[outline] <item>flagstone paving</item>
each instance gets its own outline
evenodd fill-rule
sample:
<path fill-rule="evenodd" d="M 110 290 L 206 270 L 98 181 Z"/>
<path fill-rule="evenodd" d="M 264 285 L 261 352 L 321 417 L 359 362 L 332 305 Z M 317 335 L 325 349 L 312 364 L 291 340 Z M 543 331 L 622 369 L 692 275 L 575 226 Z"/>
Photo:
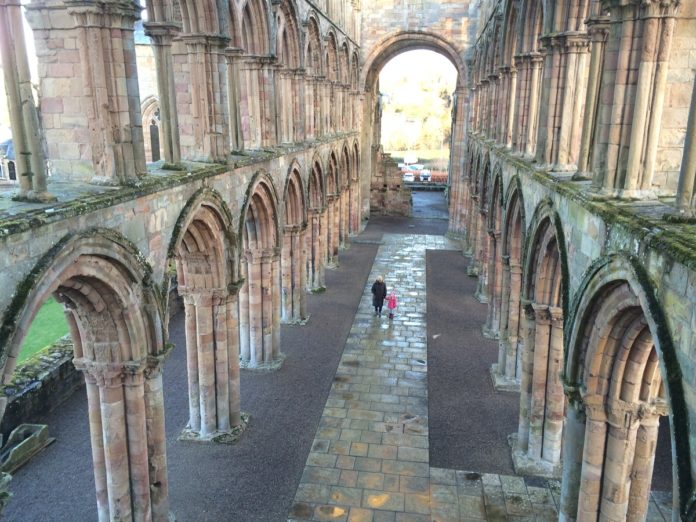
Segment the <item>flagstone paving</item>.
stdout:
<path fill-rule="evenodd" d="M 499 520 L 552 521 L 558 520 L 559 482 L 541 479 L 441 469 L 429 467 L 425 258 L 426 249 L 458 249 L 458 245 L 442 236 L 386 234 L 383 238 L 340 362 L 289 516 L 289 521 L 408 522 Z M 378 275 L 384 275 L 389 290 L 395 289 L 400 300 L 394 320 L 373 315 L 370 286 Z M 648 520 L 663 520 L 661 512 L 670 500 L 655 493 Z"/>

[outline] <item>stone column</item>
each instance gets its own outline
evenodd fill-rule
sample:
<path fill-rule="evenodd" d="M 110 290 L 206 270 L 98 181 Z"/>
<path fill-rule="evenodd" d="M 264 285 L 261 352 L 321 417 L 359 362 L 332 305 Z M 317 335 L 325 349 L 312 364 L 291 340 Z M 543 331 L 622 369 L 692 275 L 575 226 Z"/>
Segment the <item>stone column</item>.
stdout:
<path fill-rule="evenodd" d="M 56 199 L 47 191 L 47 173 L 46 160 L 41 143 L 41 132 L 37 109 L 35 105 L 23 28 L 22 6 L 19 0 L 0 0 L 0 52 L 2 60 L 9 113 L 20 190 L 15 199 L 47 202 Z"/>
<path fill-rule="evenodd" d="M 679 2 L 675 0 L 640 3 L 636 0 L 626 4 L 612 6 L 612 22 L 605 52 L 607 56 L 620 56 L 626 59 L 606 61 L 599 98 L 601 104 L 595 133 L 596 139 L 593 160 L 594 180 L 593 185 L 600 193 L 611 196 L 635 198 L 655 198 L 656 194 L 653 188 L 653 176 L 665 94 L 669 60 L 677 10 Z"/>
<path fill-rule="evenodd" d="M 514 118 L 514 125 L 511 127 L 510 132 L 513 142 L 513 149 L 519 154 L 523 154 L 526 149 L 526 138 L 528 134 L 527 129 L 530 115 L 528 111 L 529 107 L 529 81 L 531 66 L 531 56 L 527 53 L 514 56 L 515 66 L 518 72 L 517 88 Z"/>
<path fill-rule="evenodd" d="M 488 302 L 486 323 L 483 332 L 485 337 L 492 339 L 498 339 L 500 335 L 500 313 L 502 298 L 501 294 L 502 286 L 501 282 L 502 272 L 502 262 L 500 252 L 500 242 L 501 232 L 493 229 L 489 229 L 488 234 L 488 266 L 487 270 L 488 278 L 486 289 L 486 293 Z"/>
<path fill-rule="evenodd" d="M 299 323 L 306 319 L 306 287 L 307 283 L 306 270 L 306 227 L 293 226 L 286 228 L 283 243 L 283 249 L 281 257 L 282 305 L 282 321 L 288 323 Z"/>
<path fill-rule="evenodd" d="M 251 347 L 250 328 L 249 313 L 250 309 L 249 292 L 249 260 L 243 255 L 240 261 L 240 276 L 243 282 L 239 292 L 238 308 L 239 336 L 239 342 L 240 360 L 246 362 L 251 361 Z"/>
<path fill-rule="evenodd" d="M 282 240 L 281 265 L 281 282 L 282 304 L 282 322 L 289 323 L 293 321 L 293 243 L 292 231 L 294 227 L 286 225 Z"/>
<path fill-rule="evenodd" d="M 511 149 L 513 148 L 513 130 L 515 122 L 515 114 L 517 105 L 517 68 L 513 66 L 510 67 L 509 86 L 508 91 L 507 114 L 501 114 L 501 119 L 504 119 L 505 131 L 503 138 L 506 148 Z"/>
<path fill-rule="evenodd" d="M 525 314 L 522 336 L 524 340 L 524 347 L 522 353 L 522 366 L 520 390 L 520 405 L 519 422 L 516 445 L 512 452 L 518 451 L 523 454 L 527 453 L 529 446 L 530 432 L 530 423 L 533 387 L 533 379 L 535 348 L 535 330 L 536 324 L 535 315 L 535 311 L 531 303 L 525 301 L 522 306 Z"/>
<path fill-rule="evenodd" d="M 636 442 L 630 474 L 630 489 L 627 510 L 627 520 L 645 520 L 648 511 L 655 457 L 655 451 L 658 437 L 660 417 L 667 414 L 667 404 L 660 400 L 657 404 L 644 406 L 638 413 L 640 421 L 636 436 Z"/>
<path fill-rule="evenodd" d="M 323 252 L 324 250 L 321 238 L 321 214 L 319 210 L 315 209 L 311 209 L 309 214 L 310 224 L 310 250 L 308 251 L 309 267 L 309 290 L 312 291 L 322 288 L 324 260 Z"/>
<path fill-rule="evenodd" d="M 563 522 L 570 522 L 575 521 L 578 513 L 578 501 L 586 425 L 585 406 L 582 398 L 577 388 L 568 386 L 565 390 L 567 398 L 567 404 L 564 434 L 564 451 L 561 486 L 561 495 L 559 513 L 559 520 Z"/>
<path fill-rule="evenodd" d="M 180 293 L 184 296 L 186 313 L 187 365 L 189 384 L 189 423 L 180 436 L 180 440 L 210 441 L 227 443 L 236 441 L 243 426 L 239 409 L 239 341 L 236 294 L 240 285 L 236 285 L 230 289 L 191 289 L 180 286 Z"/>
<path fill-rule="evenodd" d="M 227 93 L 225 66 L 226 54 L 224 50 L 228 47 L 229 39 L 221 36 L 198 34 L 189 34 L 179 37 L 186 45 L 188 58 L 190 102 L 186 112 L 190 112 L 192 129 L 187 141 L 191 144 L 186 153 L 187 159 L 212 162 L 226 162 L 230 146 L 228 105 L 226 101 Z"/>
<path fill-rule="evenodd" d="M 277 138 L 278 132 L 276 128 L 276 107 L 274 103 L 276 98 L 275 85 L 273 80 L 275 65 L 274 58 L 270 57 L 258 57 L 259 64 L 258 75 L 259 75 L 258 82 L 259 91 L 250 93 L 253 96 L 258 97 L 258 101 L 260 109 L 259 117 L 259 122 L 261 133 L 261 147 L 271 147 L 277 145 Z"/>
<path fill-rule="evenodd" d="M 449 183 L 451 192 L 449 206 L 449 228 L 448 233 L 456 237 L 460 237 L 464 234 L 463 223 L 461 219 L 461 213 L 463 205 L 462 194 L 462 185 L 465 181 L 462 166 L 464 161 L 466 142 L 466 110 L 468 109 L 466 88 L 458 88 L 455 92 L 452 113 L 452 126 L 450 144 Z"/>
<path fill-rule="evenodd" d="M 488 137 L 495 140 L 497 136 L 496 128 L 497 129 L 499 85 L 500 77 L 496 72 L 488 76 L 489 83 L 488 87 L 489 89 L 488 102 L 488 112 L 486 132 Z"/>
<path fill-rule="evenodd" d="M 90 133 L 91 154 L 95 173 L 93 182 L 104 184 L 123 184 L 146 173 L 145 157 L 133 31 L 135 22 L 140 18 L 140 7 L 134 3 L 107 3 L 94 0 L 66 0 L 66 4 L 78 30 L 78 44 L 82 73 L 84 96 L 89 100 L 88 125 Z"/>
<path fill-rule="evenodd" d="M 164 521 L 168 519 L 166 461 L 161 386 L 158 382 L 158 359 L 121 362 L 97 362 L 83 358 L 75 358 L 74 363 L 76 368 L 84 373 L 86 381 L 99 520 L 151 520 Z M 153 480 L 151 473 L 164 482 L 159 484 Z"/>
<path fill-rule="evenodd" d="M 589 18 L 586 23 L 590 39 L 590 63 L 588 75 L 587 91 L 585 99 L 585 109 L 582 124 L 583 122 L 580 148 L 578 160 L 578 175 L 583 176 L 589 172 L 590 158 L 593 134 L 596 123 L 598 104 L 598 98 L 604 59 L 604 52 L 609 26 L 609 20 L 607 16 Z"/>
<path fill-rule="evenodd" d="M 582 118 L 581 110 L 584 100 L 586 75 L 585 64 L 589 38 L 583 33 L 569 32 L 543 37 L 546 50 L 539 122 L 538 143 L 536 151 L 536 159 L 540 164 L 548 165 L 553 172 L 568 172 L 576 170 Z"/>
<path fill-rule="evenodd" d="M 694 197 L 696 190 L 696 83 L 692 92 L 687 129 L 678 187 L 677 198 L 677 206 L 680 212 L 690 216 L 694 215 L 694 208 L 696 204 Z"/>
<path fill-rule="evenodd" d="M 229 123 L 230 145 L 231 151 L 242 151 L 244 148 L 244 138 L 242 130 L 242 119 L 240 111 L 241 95 L 241 63 L 243 55 L 243 50 L 238 48 L 229 47 L 225 49 L 225 55 L 227 67 L 227 94 Z"/>
<path fill-rule="evenodd" d="M 271 325 L 272 329 L 271 344 L 270 350 L 272 363 L 272 369 L 279 368 L 285 356 L 281 352 L 281 307 L 280 284 L 280 251 L 274 248 L 271 259 L 271 298 L 272 316 Z"/>
<path fill-rule="evenodd" d="M 485 304 L 488 303 L 487 286 L 488 288 L 488 261 L 489 253 L 487 209 L 484 207 L 485 203 L 479 199 L 477 233 L 475 261 L 478 277 L 477 288 L 475 296 L 478 301 Z"/>
<path fill-rule="evenodd" d="M 604 397 L 596 396 L 586 396 L 584 401 L 586 408 L 586 425 L 582 457 L 582 466 L 577 504 L 577 520 L 590 520 L 598 518 L 601 489 L 601 480 L 605 457 L 607 430 L 607 418 L 604 408 Z"/>
<path fill-rule="evenodd" d="M 153 51 L 157 72 L 157 81 L 160 106 L 160 118 L 162 129 L 162 140 L 165 163 L 172 165 L 180 163 L 181 159 L 181 152 L 179 135 L 178 114 L 176 103 L 176 90 L 174 78 L 172 51 L 172 39 L 178 32 L 178 27 L 169 21 L 152 21 L 144 24 L 145 32 L 151 39 Z"/>
<path fill-rule="evenodd" d="M 293 132 L 293 142 L 303 142 L 307 140 L 307 120 L 306 113 L 308 110 L 308 105 L 306 95 L 306 73 L 304 69 L 295 70 L 292 78 L 293 92 L 292 116 Z"/>
<path fill-rule="evenodd" d="M 524 152 L 527 157 L 533 157 L 536 149 L 536 141 L 538 128 L 539 114 L 540 90 L 541 86 L 543 62 L 544 58 L 542 54 L 534 51 L 530 56 L 529 80 L 528 99 L 528 118 L 526 130 L 525 144 L 525 148 Z"/>
<path fill-rule="evenodd" d="M 562 307 L 549 307 L 551 326 L 548 351 L 547 372 L 545 386 L 545 404 L 543 432 L 543 447 L 541 456 L 543 460 L 557 467 L 560 463 L 565 409 L 565 397 L 561 380 L 564 362 L 563 351 L 563 333 L 564 323 Z"/>
<path fill-rule="evenodd" d="M 541 460 L 544 443 L 544 430 L 546 411 L 546 385 L 548 380 L 550 359 L 549 347 L 551 339 L 551 315 L 548 306 L 533 303 L 535 324 L 534 329 L 534 353 L 532 365 L 531 396 L 529 415 L 529 442 L 528 453 L 529 457 L 535 460 Z"/>

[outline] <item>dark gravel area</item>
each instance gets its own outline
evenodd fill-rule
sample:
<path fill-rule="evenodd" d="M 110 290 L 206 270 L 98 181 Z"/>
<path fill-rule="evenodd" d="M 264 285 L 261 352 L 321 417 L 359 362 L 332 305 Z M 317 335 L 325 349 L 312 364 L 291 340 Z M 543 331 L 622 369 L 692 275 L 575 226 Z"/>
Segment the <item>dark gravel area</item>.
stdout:
<path fill-rule="evenodd" d="M 481 328 L 486 318 L 486 306 L 474 299 L 477 279 L 466 276 L 467 259 L 456 251 L 428 251 L 426 271 L 427 285 L 428 365 L 430 466 L 488 473 L 514 474 L 507 436 L 517 430 L 520 395 L 496 392 L 493 388 L 489 372 L 490 365 L 497 360 L 497 342 L 483 338 Z"/>

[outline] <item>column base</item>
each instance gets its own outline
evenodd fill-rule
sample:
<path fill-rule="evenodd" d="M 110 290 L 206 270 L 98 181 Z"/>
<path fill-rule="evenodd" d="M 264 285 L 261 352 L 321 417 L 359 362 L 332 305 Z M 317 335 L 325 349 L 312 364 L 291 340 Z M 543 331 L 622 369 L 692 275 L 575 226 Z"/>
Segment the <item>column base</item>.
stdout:
<path fill-rule="evenodd" d="M 182 431 L 178 438 L 179 441 L 205 443 L 230 444 L 236 444 L 244 433 L 249 423 L 250 418 L 249 413 L 241 412 L 241 424 L 233 427 L 225 431 L 217 431 L 206 435 L 202 435 L 198 432 L 194 431 L 187 427 Z"/>
<path fill-rule="evenodd" d="M 276 358 L 269 362 L 253 363 L 250 361 L 240 359 L 240 368 L 247 370 L 257 371 L 262 372 L 271 372 L 276 371 L 280 369 L 287 355 L 280 353 Z"/>
<path fill-rule="evenodd" d="M 326 269 L 332 269 L 330 270 L 338 269 L 340 265 L 338 260 L 337 259 L 335 260 L 329 260 L 325 266 Z"/>
<path fill-rule="evenodd" d="M 478 267 L 473 264 L 467 267 L 467 275 L 471 277 L 478 277 L 479 273 L 479 271 Z"/>
<path fill-rule="evenodd" d="M 326 291 L 326 287 L 324 286 L 319 287 L 313 288 L 308 291 L 312 293 L 313 294 L 318 294 L 323 293 Z"/>
<path fill-rule="evenodd" d="M 478 291 L 474 294 L 475 299 L 479 301 L 479 302 L 483 304 L 488 304 L 489 300 L 488 296 Z"/>
<path fill-rule="evenodd" d="M 483 337 L 487 339 L 494 340 L 500 339 L 499 338 L 499 333 L 497 329 L 493 329 L 487 326 L 488 325 L 483 325 L 481 329 Z"/>
<path fill-rule="evenodd" d="M 294 319 L 289 320 L 285 320 L 280 324 L 288 325 L 292 325 L 301 326 L 306 325 L 309 320 L 312 314 L 308 314 L 306 318 Z M 325 291 L 325 288 L 320 291 Z M 311 291 L 315 294 L 317 292 Z"/>
<path fill-rule="evenodd" d="M 498 373 L 498 363 L 493 363 L 489 370 L 493 386 L 496 391 L 514 393 L 519 393 L 520 389 L 520 384 L 519 380 L 511 379 L 504 375 Z"/>
<path fill-rule="evenodd" d="M 448 230 L 445 235 L 446 238 L 457 241 L 463 241 L 466 239 L 466 235 L 464 231 L 460 232 L 449 230 Z"/>
<path fill-rule="evenodd" d="M 511 448 L 511 454 L 516 475 L 528 475 L 554 479 L 561 479 L 562 467 L 561 463 L 553 464 L 547 461 L 534 459 L 530 458 L 526 453 L 518 448 L 517 440 L 518 436 L 514 433 L 508 436 L 508 442 Z"/>

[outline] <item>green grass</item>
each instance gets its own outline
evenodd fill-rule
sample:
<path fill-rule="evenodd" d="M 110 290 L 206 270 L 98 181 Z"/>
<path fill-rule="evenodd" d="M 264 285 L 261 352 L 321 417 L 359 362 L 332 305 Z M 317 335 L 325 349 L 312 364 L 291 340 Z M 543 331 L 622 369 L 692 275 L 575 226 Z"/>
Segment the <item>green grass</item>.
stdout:
<path fill-rule="evenodd" d="M 408 154 L 414 154 L 418 159 L 418 163 L 423 163 L 426 167 L 437 170 L 446 170 L 449 162 L 449 149 L 436 149 L 434 150 L 424 150 L 402 151 L 387 151 L 395 161 L 402 162 L 405 155 Z"/>
<path fill-rule="evenodd" d="M 40 309 L 35 317 L 33 322 L 25 339 L 19 354 L 18 363 L 23 362 L 42 350 L 50 346 L 69 332 L 68 326 L 63 313 L 63 307 L 52 298 L 49 298 Z"/>

